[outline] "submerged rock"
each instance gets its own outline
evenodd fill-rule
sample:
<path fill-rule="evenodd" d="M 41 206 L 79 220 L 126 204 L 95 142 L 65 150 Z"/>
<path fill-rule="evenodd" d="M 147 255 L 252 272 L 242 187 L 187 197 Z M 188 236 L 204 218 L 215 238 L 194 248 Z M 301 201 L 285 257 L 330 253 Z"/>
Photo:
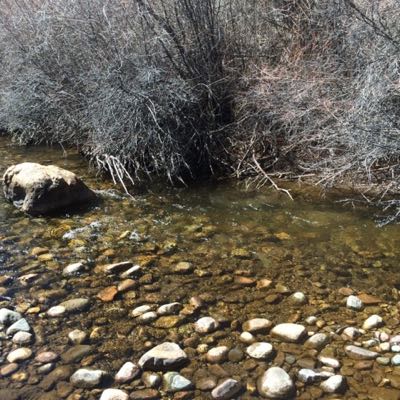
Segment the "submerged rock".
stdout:
<path fill-rule="evenodd" d="M 48 214 L 57 210 L 64 209 L 73 206 L 85 204 L 92 202 L 96 200 L 96 194 L 85 185 L 84 182 L 71 172 L 53 165 L 47 166 L 41 165 L 37 163 L 30 163 L 26 162 L 9 167 L 5 173 L 3 179 L 3 186 L 5 197 L 24 212 L 33 215 Z"/>
<path fill-rule="evenodd" d="M 107 389 L 102 392 L 100 399 L 101 400 L 128 400 L 129 398 L 128 394 L 125 392 L 121 390 L 117 389 Z"/>
<path fill-rule="evenodd" d="M 272 335 L 284 341 L 289 342 L 293 342 L 295 343 L 300 341 L 303 339 L 307 332 L 305 327 L 301 325 L 292 323 L 283 323 L 274 327 L 271 332 Z"/>
<path fill-rule="evenodd" d="M 158 370 L 169 369 L 173 369 L 180 366 L 188 360 L 187 356 L 185 352 L 176 344 L 171 342 L 166 342 L 155 347 L 143 355 L 138 362 L 139 366 L 143 369 Z"/>
<path fill-rule="evenodd" d="M 163 376 L 164 388 L 166 392 L 176 392 L 190 390 L 194 387 L 191 381 L 176 372 L 168 372 Z"/>
<path fill-rule="evenodd" d="M 284 399 L 289 398 L 294 392 L 294 385 L 292 380 L 285 370 L 279 367 L 271 367 L 261 376 L 258 382 L 258 390 L 261 396 L 268 398 L 275 399 Z"/>
<path fill-rule="evenodd" d="M 0 309 L 0 324 L 5 325 L 7 326 L 16 322 L 22 318 L 21 314 L 15 311 L 10 310 L 5 308 L 1 308 L 3 309 Z"/>
<path fill-rule="evenodd" d="M 241 383 L 234 379 L 228 379 L 223 382 L 213 389 L 211 394 L 213 399 L 220 400 L 228 400 L 234 398 L 241 391 L 242 387 Z"/>
<path fill-rule="evenodd" d="M 71 376 L 70 380 L 72 384 L 76 387 L 83 388 L 94 388 L 100 384 L 103 377 L 106 373 L 101 370 L 91 370 L 83 368 L 78 370 Z"/>

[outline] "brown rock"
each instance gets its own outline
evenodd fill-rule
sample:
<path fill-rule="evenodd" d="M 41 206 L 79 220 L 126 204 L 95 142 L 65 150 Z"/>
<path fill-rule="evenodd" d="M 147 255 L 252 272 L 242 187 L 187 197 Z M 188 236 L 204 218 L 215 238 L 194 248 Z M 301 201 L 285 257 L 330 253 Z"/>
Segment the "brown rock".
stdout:
<path fill-rule="evenodd" d="M 109 302 L 113 301 L 115 297 L 118 292 L 118 290 L 116 286 L 109 286 L 111 287 L 107 287 L 99 292 L 97 296 L 98 298 L 104 302 Z"/>

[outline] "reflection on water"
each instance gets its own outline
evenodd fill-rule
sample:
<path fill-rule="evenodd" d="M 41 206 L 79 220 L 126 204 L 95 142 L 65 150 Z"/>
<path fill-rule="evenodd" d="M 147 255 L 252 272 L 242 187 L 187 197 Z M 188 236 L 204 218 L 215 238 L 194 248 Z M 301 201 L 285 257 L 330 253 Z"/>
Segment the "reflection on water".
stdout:
<path fill-rule="evenodd" d="M 135 306 L 151 303 L 162 304 L 175 301 L 187 304 L 192 296 L 204 296 L 208 308 L 199 315 L 217 315 L 231 322 L 208 343 L 237 346 L 238 324 L 252 317 L 267 316 L 275 323 L 291 320 L 302 321 L 308 316 L 316 314 L 332 332 L 352 320 L 360 323 L 367 314 L 352 314 L 344 308 L 338 289 L 345 287 L 377 296 L 387 303 L 384 309 L 387 326 L 394 331 L 399 328 L 395 305 L 400 287 L 400 224 L 378 228 L 374 223 L 371 210 L 343 208 L 328 200 L 323 201 L 308 193 L 299 193 L 294 202 L 273 190 L 247 191 L 239 184 L 228 183 L 181 189 L 155 189 L 131 198 L 111 191 L 112 185 L 89 170 L 85 161 L 75 151 L 69 151 L 67 156 L 58 148 L 16 148 L 3 138 L 0 142 L 0 169 L 2 173 L 10 165 L 24 161 L 52 163 L 77 173 L 92 188 L 101 191 L 104 202 L 82 215 L 65 215 L 52 219 L 26 217 L 4 200 L 0 198 L 0 261 L 1 273 L 10 277 L 1 281 L 0 294 L 4 300 L 2 306 L 11 306 L 28 313 L 36 334 L 35 351 L 46 347 L 60 353 L 68 348 L 67 333 L 75 328 L 95 333 L 91 341 L 98 347 L 87 363 L 115 373 L 123 361 L 136 360 L 149 343 L 157 344 L 166 339 L 183 341 L 192 334 L 192 322 L 197 314 L 188 314 L 179 324 L 166 328 L 158 325 L 140 326 L 128 316 Z M 97 296 L 102 289 L 121 283 L 117 276 L 105 276 L 97 274 L 95 266 L 128 259 L 143 266 L 147 271 L 129 291 L 119 293 L 113 302 L 102 302 Z M 64 300 L 78 297 L 91 298 L 91 307 L 84 317 L 73 315 L 58 319 L 48 319 L 45 311 Z M 368 385 L 375 386 L 372 371 L 366 370 L 354 379 L 354 371 L 349 375 L 350 389 L 343 398 L 367 398 Z M 4 379 L 0 387 L 17 388 L 28 384 L 40 391 L 37 367 L 28 363 L 20 371 L 25 371 L 28 376 Z M 83 259 L 90 268 L 78 276 L 66 277 L 61 274 L 64 266 Z M 258 368 L 247 370 L 237 363 L 225 367 L 241 379 L 257 379 Z M 288 295 L 296 291 L 303 291 L 309 299 L 309 303 L 300 307 L 290 305 Z M 170 269 L 180 261 L 189 261 L 195 268 L 190 274 L 173 274 Z M 322 398 L 322 392 L 306 387 L 299 387 L 302 398 Z M 261 291 L 254 284 L 265 277 L 275 283 L 269 290 Z M 203 359 L 194 357 L 192 369 L 201 371 L 206 368 Z M 98 398 L 89 392 L 82 393 L 83 398 Z M 34 248 L 43 248 L 39 256 L 32 253 Z M 3 350 L 5 355 L 12 345 L 8 341 Z M 207 394 L 196 394 L 197 398 L 209 398 Z M 196 374 L 192 371 L 191 379 L 196 380 Z"/>

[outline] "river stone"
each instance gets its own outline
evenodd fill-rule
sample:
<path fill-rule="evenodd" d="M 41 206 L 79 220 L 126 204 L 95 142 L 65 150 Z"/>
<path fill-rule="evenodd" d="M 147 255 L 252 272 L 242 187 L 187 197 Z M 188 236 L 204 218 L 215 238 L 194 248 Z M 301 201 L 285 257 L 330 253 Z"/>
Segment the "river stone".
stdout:
<path fill-rule="evenodd" d="M 327 393 L 337 393 L 341 392 L 345 389 L 346 383 L 346 381 L 344 377 L 340 375 L 334 375 L 326 380 L 326 381 L 322 382 L 320 386 L 323 391 Z"/>
<path fill-rule="evenodd" d="M 63 269 L 63 275 L 66 276 L 71 276 L 76 275 L 83 271 L 85 267 L 85 264 L 81 262 L 77 262 L 77 263 L 70 264 Z"/>
<path fill-rule="evenodd" d="M 217 386 L 217 382 L 216 378 L 212 377 L 208 377 L 200 379 L 196 382 L 196 387 L 198 390 L 205 391 L 209 391 L 213 389 Z"/>
<path fill-rule="evenodd" d="M 29 332 L 31 328 L 25 318 L 23 318 L 14 323 L 7 329 L 6 334 L 9 336 L 11 336 L 16 333 L 20 331 Z"/>
<path fill-rule="evenodd" d="M 302 340 L 307 333 L 306 328 L 302 325 L 291 323 L 284 323 L 276 326 L 272 329 L 271 334 L 276 337 L 284 341 L 296 343 Z"/>
<path fill-rule="evenodd" d="M 380 316 L 376 315 L 372 315 L 366 320 L 364 322 L 362 326 L 363 329 L 368 330 L 373 329 L 379 327 L 383 325 L 383 320 Z"/>
<path fill-rule="evenodd" d="M 226 361 L 228 355 L 229 349 L 227 346 L 219 346 L 213 348 L 208 351 L 206 357 L 208 362 L 213 363 L 219 363 L 225 361 Z"/>
<path fill-rule="evenodd" d="M 189 390 L 193 389 L 193 385 L 191 381 L 176 372 L 168 372 L 163 375 L 163 380 L 164 388 L 166 392 L 176 392 Z"/>
<path fill-rule="evenodd" d="M 158 314 L 156 312 L 152 311 L 151 311 L 143 314 L 138 317 L 138 320 L 143 323 L 146 324 L 150 323 L 154 321 L 158 318 Z"/>
<path fill-rule="evenodd" d="M 158 388 L 161 384 L 162 380 L 160 375 L 156 373 L 147 371 L 145 371 L 141 377 L 142 381 L 147 388 Z"/>
<path fill-rule="evenodd" d="M 118 383 L 124 383 L 132 381 L 134 379 L 140 375 L 141 371 L 139 367 L 135 364 L 131 362 L 126 362 L 120 369 L 115 376 L 115 381 Z"/>
<path fill-rule="evenodd" d="M 318 382 L 322 380 L 326 379 L 334 375 L 332 372 L 325 371 L 317 372 L 313 370 L 309 369 L 303 369 L 305 368 L 301 369 L 300 369 L 298 373 L 298 377 L 299 381 L 303 382 L 308 384 Z"/>
<path fill-rule="evenodd" d="M 264 318 L 255 318 L 245 322 L 242 326 L 242 330 L 248 332 L 257 334 L 260 333 L 267 333 L 271 327 L 273 323 L 269 320 Z"/>
<path fill-rule="evenodd" d="M 357 296 L 351 295 L 347 298 L 346 303 L 346 307 L 350 309 L 357 310 L 357 311 L 362 309 L 363 307 L 363 303 Z"/>
<path fill-rule="evenodd" d="M 144 390 L 139 390 L 132 392 L 131 391 L 130 398 L 132 400 L 156 400 L 160 399 L 160 395 L 158 391 L 154 389 L 142 389 Z"/>
<path fill-rule="evenodd" d="M 219 326 L 219 324 L 214 318 L 210 317 L 203 317 L 196 321 L 195 326 L 195 331 L 199 333 L 211 333 L 217 330 Z"/>
<path fill-rule="evenodd" d="M 0 371 L 0 375 L 4 377 L 8 376 L 12 374 L 18 370 L 19 366 L 17 363 L 11 363 L 1 367 Z"/>
<path fill-rule="evenodd" d="M 238 381 L 234 379 L 227 379 L 212 390 L 211 394 L 213 399 L 218 400 L 228 400 L 234 398 L 241 391 L 242 387 L 241 383 Z"/>
<path fill-rule="evenodd" d="M 94 370 L 82 368 L 77 370 L 70 378 L 70 382 L 76 387 L 81 388 L 93 388 L 97 386 L 101 383 L 102 378 L 106 375 L 105 371 L 99 370 Z"/>
<path fill-rule="evenodd" d="M 176 302 L 173 303 L 165 304 L 161 306 L 157 309 L 157 313 L 160 315 L 164 316 L 169 315 L 173 315 L 178 313 L 182 307 L 182 306 L 180 303 Z"/>
<path fill-rule="evenodd" d="M 359 329 L 358 329 L 354 327 L 346 327 L 343 331 L 341 336 L 342 336 L 343 339 L 348 340 L 354 340 L 362 335 Z"/>
<path fill-rule="evenodd" d="M 85 342 L 87 338 L 87 334 L 83 331 L 76 329 L 68 333 L 68 337 L 71 343 L 76 345 L 80 345 Z"/>
<path fill-rule="evenodd" d="M 103 391 L 101 395 L 100 400 L 128 400 L 129 398 L 128 394 L 125 392 L 121 390 L 117 389 L 107 389 Z"/>
<path fill-rule="evenodd" d="M 142 270 L 142 267 L 139 265 L 134 265 L 132 266 L 122 273 L 120 276 L 122 279 L 134 277 L 138 275 L 139 275 Z M 132 265 L 132 263 L 130 264 Z"/>
<path fill-rule="evenodd" d="M 5 308 L 1 308 L 0 311 L 0 324 L 3 325 L 7 326 L 16 322 L 22 318 L 21 314 L 15 311 L 10 310 Z"/>
<path fill-rule="evenodd" d="M 32 341 L 33 337 L 33 336 L 30 332 L 20 331 L 16 333 L 15 333 L 12 339 L 12 342 L 19 345 L 26 344 L 30 343 Z"/>
<path fill-rule="evenodd" d="M 379 355 L 378 353 L 365 349 L 364 348 L 352 345 L 350 345 L 345 347 L 345 351 L 347 355 L 351 358 L 359 360 L 369 360 L 376 359 Z"/>
<path fill-rule="evenodd" d="M 188 359 L 186 354 L 177 344 L 170 342 L 165 342 L 155 347 L 143 355 L 138 362 L 139 366 L 143 369 L 152 370 L 156 370 L 173 369 L 180 366 L 185 363 Z"/>
<path fill-rule="evenodd" d="M 132 312 L 132 317 L 138 317 L 146 313 L 151 311 L 154 307 L 151 305 L 141 305 L 143 306 L 136 307 Z"/>
<path fill-rule="evenodd" d="M 3 188 L 6 199 L 10 201 L 22 211 L 32 215 L 48 214 L 57 210 L 65 209 L 72 206 L 85 204 L 96 201 L 96 194 L 85 185 L 84 182 L 71 172 L 53 165 L 46 166 L 35 163 L 27 162 L 15 165 L 8 168 L 3 177 Z"/>
<path fill-rule="evenodd" d="M 273 352 L 273 347 L 270 343 L 264 342 L 256 342 L 249 346 L 246 351 L 249 356 L 256 359 L 261 360 L 265 360 L 271 357 Z"/>
<path fill-rule="evenodd" d="M 285 399 L 289 397 L 293 394 L 294 390 L 294 385 L 292 380 L 285 370 L 279 367 L 271 367 L 259 378 L 258 383 L 258 391 L 260 395 L 267 398 L 276 399 Z"/>
<path fill-rule="evenodd" d="M 59 306 L 64 307 L 66 311 L 66 312 L 71 313 L 81 311 L 83 311 L 87 309 L 89 305 L 89 300 L 85 298 L 75 298 L 63 302 L 59 304 Z"/>
<path fill-rule="evenodd" d="M 323 355 L 324 354 L 320 354 L 318 357 L 318 360 L 323 364 L 334 369 L 336 369 L 340 368 L 340 361 L 335 358 Z"/>
<path fill-rule="evenodd" d="M 88 345 L 76 345 L 65 352 L 61 355 L 61 359 L 66 363 L 71 363 L 80 361 L 83 358 L 88 355 L 92 352 L 92 346 Z"/>
<path fill-rule="evenodd" d="M 303 305 L 307 303 L 307 299 L 306 295 L 302 292 L 296 292 L 289 297 L 289 298 L 292 303 L 300 305 Z"/>
<path fill-rule="evenodd" d="M 101 290 L 97 295 L 97 296 L 101 301 L 105 302 L 109 302 L 113 301 L 118 292 L 118 288 L 115 286 L 110 286 Z"/>
<path fill-rule="evenodd" d="M 36 355 L 35 360 L 36 361 L 43 364 L 50 363 L 57 360 L 58 359 L 58 355 L 56 353 L 49 351 L 45 352 L 42 352 Z"/>
<path fill-rule="evenodd" d="M 251 344 L 255 342 L 256 342 L 256 338 L 249 332 L 242 332 L 239 338 L 240 341 L 247 344 Z"/>
<path fill-rule="evenodd" d="M 51 317 L 58 317 L 63 316 L 66 312 L 66 311 L 65 307 L 58 305 L 59 306 L 54 306 L 50 308 L 47 312 L 47 315 Z"/>
<path fill-rule="evenodd" d="M 32 350 L 28 348 L 19 348 L 15 350 L 14 350 L 8 354 L 7 359 L 8 363 L 17 363 L 21 361 L 23 361 L 31 357 L 32 355 Z"/>
<path fill-rule="evenodd" d="M 395 366 L 399 366 L 400 364 L 400 354 L 397 354 L 393 356 L 391 360 L 391 364 Z"/>
<path fill-rule="evenodd" d="M 316 333 L 307 340 L 304 345 L 308 348 L 320 350 L 328 344 L 330 340 L 329 336 L 323 333 Z"/>

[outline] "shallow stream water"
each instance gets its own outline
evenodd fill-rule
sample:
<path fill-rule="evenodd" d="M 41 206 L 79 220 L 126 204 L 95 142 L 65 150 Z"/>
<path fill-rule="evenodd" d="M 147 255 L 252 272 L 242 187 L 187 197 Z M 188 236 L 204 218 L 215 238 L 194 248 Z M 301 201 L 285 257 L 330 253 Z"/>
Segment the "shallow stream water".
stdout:
<path fill-rule="evenodd" d="M 378 333 L 400 334 L 399 312 L 400 266 L 400 225 L 376 227 L 373 211 L 361 208 L 353 209 L 339 205 L 328 198 L 323 200 L 315 194 L 315 189 L 306 190 L 295 187 L 295 202 L 268 188 L 252 192 L 239 183 L 222 183 L 184 189 L 156 189 L 129 198 L 88 169 L 86 162 L 74 150 L 65 154 L 58 148 L 25 148 L 13 146 L 3 137 L 0 141 L 0 173 L 10 165 L 25 161 L 54 164 L 77 173 L 90 187 L 99 191 L 103 202 L 86 212 L 50 218 L 32 218 L 24 215 L 0 196 L 0 306 L 19 311 L 26 318 L 34 333 L 34 340 L 28 347 L 34 352 L 31 358 L 19 363 L 15 370 L 0 377 L 0 399 L 98 399 L 105 387 L 116 387 L 131 394 L 146 387 L 140 378 L 125 384 L 115 384 L 112 378 L 125 361 L 137 362 L 144 352 L 165 341 L 177 343 L 186 351 L 190 362 L 179 372 L 193 382 L 195 389 L 171 395 L 161 388 L 156 390 L 162 399 L 211 399 L 210 390 L 199 390 L 205 377 L 216 382 L 231 377 L 241 382 L 243 389 L 235 398 L 245 399 L 260 398 L 255 381 L 272 365 L 278 365 L 288 371 L 296 386 L 296 399 L 400 399 L 400 368 L 390 361 L 396 353 L 392 350 L 383 351 L 376 342 L 370 347 L 389 362 L 356 360 L 345 353 L 345 345 L 357 343 L 361 346 Z M 274 324 L 289 322 L 305 325 L 310 336 L 315 332 L 325 333 L 331 338 L 325 349 L 309 349 L 303 343 L 286 343 L 266 333 L 255 335 L 257 340 L 272 343 L 275 353 L 269 360 L 256 360 L 246 355 L 246 345 L 240 338 L 243 322 L 255 317 L 268 318 Z M 334 372 L 345 377 L 348 387 L 335 394 L 325 393 L 319 382 L 306 384 L 297 379 L 300 368 L 324 369 L 318 358 L 321 352 L 340 361 L 340 366 Z M 77 388 L 69 382 L 69 375 L 80 367 L 100 369 L 111 375 L 98 386 L 88 389 Z M 148 305 L 152 308 L 178 301 L 183 309 L 176 315 L 159 317 L 147 323 L 130 314 L 137 306 Z M 100 271 L 103 265 L 129 260 L 142 268 L 122 289 L 120 273 L 106 274 Z M 90 306 L 83 311 L 52 319 L 46 312 L 67 299 L 88 298 Z M 68 339 L 68 333 L 77 328 L 88 335 L 86 343 L 90 348 L 82 358 L 68 359 L 62 355 L 74 347 Z M 362 337 L 352 340 L 343 337 L 342 330 L 349 326 L 360 328 L 367 317 L 374 314 L 380 315 L 384 322 L 382 327 L 361 333 Z M 219 321 L 218 331 L 203 335 L 194 332 L 194 321 L 209 315 Z M 213 364 L 206 360 L 206 349 L 223 345 L 235 350 L 229 357 Z M 356 311 L 346 308 L 346 298 L 351 293 L 375 296 L 366 300 L 362 310 Z M 43 374 L 35 356 L 45 350 L 61 355 Z M 3 331 L 1 335 L 1 368 L 8 367 L 7 355 L 17 347 Z M 80 261 L 86 266 L 76 275 L 64 275 L 63 268 Z M 304 292 L 307 301 L 299 303 L 291 297 L 294 292 Z M 311 322 L 305 322 L 310 315 L 317 317 Z"/>

